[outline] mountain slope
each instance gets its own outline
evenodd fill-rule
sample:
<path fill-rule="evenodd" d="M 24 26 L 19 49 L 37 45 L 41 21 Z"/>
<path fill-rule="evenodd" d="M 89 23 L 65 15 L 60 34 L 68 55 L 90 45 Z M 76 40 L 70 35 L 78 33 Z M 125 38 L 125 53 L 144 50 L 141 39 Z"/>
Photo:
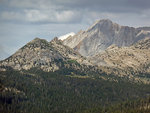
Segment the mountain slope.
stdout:
<path fill-rule="evenodd" d="M 89 65 L 90 63 L 86 61 L 86 59 L 72 49 L 62 44 L 62 41 L 57 38 L 54 38 L 51 42 L 47 42 L 47 41 L 43 39 L 36 38 L 30 42 L 20 49 L 14 54 L 8 58 L 0 62 L 0 66 L 6 67 L 4 66 L 9 66 L 15 69 L 19 70 L 23 69 L 28 70 L 35 67 L 38 67 L 45 71 L 53 71 L 57 70 L 65 65 L 65 66 L 70 65 L 67 63 L 71 60 L 74 60 L 74 62 L 79 62 L 77 63 Z M 73 64 L 76 65 L 76 63 Z"/>
<path fill-rule="evenodd" d="M 96 65 L 103 65 L 107 67 L 110 67 L 118 69 L 127 70 L 129 72 L 131 71 L 145 73 L 150 73 L 150 38 L 146 38 L 146 39 L 141 40 L 135 44 L 129 47 L 119 47 L 115 45 L 109 47 L 103 52 L 90 58 L 91 61 Z"/>
<path fill-rule="evenodd" d="M 55 72 L 44 72 L 37 69 L 33 72 L 27 71 L 16 71 L 14 70 L 0 71 L 0 112 L 3 113 L 22 113 L 20 112 L 27 113 L 106 113 L 105 109 L 109 113 L 119 113 L 116 111 L 120 111 L 120 107 L 116 109 L 106 109 L 107 107 L 113 108 L 110 106 L 117 104 L 130 100 L 136 100 L 146 97 L 150 95 L 150 85 L 144 84 L 135 83 L 117 79 L 116 81 L 107 80 L 97 77 L 86 77 L 82 78 L 69 76 Z M 121 104 L 121 106 L 126 112 L 124 113 L 138 113 L 136 112 L 129 112 L 128 110 L 135 107 L 130 106 L 131 105 L 129 102 L 129 106 L 124 105 Z M 145 101 L 143 105 L 146 105 Z"/>
<path fill-rule="evenodd" d="M 68 46 L 75 49 L 77 51 L 82 55 L 85 56 L 92 56 L 97 54 L 103 51 L 108 47 L 114 44 L 120 47 L 125 46 L 129 46 L 146 37 L 150 36 L 150 32 L 135 28 L 126 26 L 121 26 L 107 19 L 102 19 L 104 20 L 100 20 L 93 24 L 89 29 L 85 31 L 81 31 L 75 35 L 64 40 L 63 43 Z"/>

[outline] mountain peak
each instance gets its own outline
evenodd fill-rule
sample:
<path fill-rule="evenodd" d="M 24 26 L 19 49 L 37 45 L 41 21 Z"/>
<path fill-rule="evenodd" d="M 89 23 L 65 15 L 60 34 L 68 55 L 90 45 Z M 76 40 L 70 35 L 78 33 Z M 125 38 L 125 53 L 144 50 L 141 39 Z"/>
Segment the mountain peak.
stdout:
<path fill-rule="evenodd" d="M 57 44 L 62 44 L 62 40 L 59 40 L 58 37 L 56 37 L 50 41 L 50 43 Z"/>
<path fill-rule="evenodd" d="M 36 37 L 37 38 L 35 38 L 31 41 L 28 43 L 34 43 L 43 42 L 47 42 L 48 44 L 48 41 L 47 40 Z"/>
<path fill-rule="evenodd" d="M 97 20 L 94 24 L 107 23 L 113 23 L 111 20 L 107 19 L 100 19 L 102 20 Z"/>
<path fill-rule="evenodd" d="M 49 42 L 47 40 L 38 38 L 36 38 L 34 39 L 26 44 L 26 45 L 21 48 L 21 50 L 25 49 L 26 48 L 34 49 L 35 48 L 44 48 L 49 46 Z"/>
<path fill-rule="evenodd" d="M 55 38 L 51 40 L 53 41 L 58 41 L 58 37 L 54 37 Z"/>
<path fill-rule="evenodd" d="M 74 49 L 84 56 L 92 56 L 105 50 L 110 46 L 114 44 L 119 47 L 126 46 L 130 46 L 138 41 L 147 37 L 150 37 L 150 33 L 147 31 L 142 31 L 138 29 L 131 27 L 126 26 L 122 26 L 116 23 L 115 23 L 108 19 L 101 19 L 103 20 L 98 20 L 87 30 L 83 32 L 79 33 L 78 33 L 74 36 L 67 39 L 63 41 L 63 45 L 64 44 Z"/>
<path fill-rule="evenodd" d="M 107 19 L 100 19 L 102 20 L 98 20 L 86 31 L 90 31 L 96 29 L 109 29 L 113 27 L 111 26 L 120 26 L 117 24 L 112 22 L 111 20 Z"/>

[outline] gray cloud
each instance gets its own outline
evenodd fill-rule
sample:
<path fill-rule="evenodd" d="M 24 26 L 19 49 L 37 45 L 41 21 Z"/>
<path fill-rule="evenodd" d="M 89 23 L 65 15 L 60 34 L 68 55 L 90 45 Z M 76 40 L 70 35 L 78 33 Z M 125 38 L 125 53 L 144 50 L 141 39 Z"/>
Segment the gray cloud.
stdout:
<path fill-rule="evenodd" d="M 58 11 L 53 10 L 49 11 L 36 9 L 25 9 L 22 11 L 5 11 L 1 12 L 0 17 L 1 15 L 1 21 L 10 21 L 15 22 L 13 21 L 21 22 L 38 23 L 38 22 L 41 23 L 75 23 L 81 20 L 80 12 L 70 10 Z"/>
<path fill-rule="evenodd" d="M 125 14 L 129 13 L 135 15 L 139 14 L 141 15 L 145 15 L 146 11 L 150 9 L 150 1 L 148 0 L 99 0 L 2 0 L 1 3 L 3 8 L 1 8 L 0 12 L 1 20 L 10 21 L 17 21 L 33 23 L 60 23 L 80 23 L 84 21 L 86 21 L 90 19 L 90 17 L 86 20 L 85 19 L 84 17 L 91 14 L 88 13 L 95 12 L 96 15 L 97 13 L 97 18 L 101 15 L 105 14 L 114 15 L 113 17 L 121 16 L 120 15 L 120 13 Z"/>

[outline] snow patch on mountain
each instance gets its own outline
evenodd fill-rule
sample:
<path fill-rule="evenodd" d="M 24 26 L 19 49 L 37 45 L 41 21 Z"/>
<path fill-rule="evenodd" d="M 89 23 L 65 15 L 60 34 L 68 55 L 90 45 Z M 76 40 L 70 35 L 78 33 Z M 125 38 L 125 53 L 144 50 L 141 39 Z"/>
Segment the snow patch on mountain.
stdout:
<path fill-rule="evenodd" d="M 75 34 L 76 33 L 73 32 L 69 33 L 65 35 L 58 37 L 59 40 L 64 40 L 70 36 L 74 36 Z"/>

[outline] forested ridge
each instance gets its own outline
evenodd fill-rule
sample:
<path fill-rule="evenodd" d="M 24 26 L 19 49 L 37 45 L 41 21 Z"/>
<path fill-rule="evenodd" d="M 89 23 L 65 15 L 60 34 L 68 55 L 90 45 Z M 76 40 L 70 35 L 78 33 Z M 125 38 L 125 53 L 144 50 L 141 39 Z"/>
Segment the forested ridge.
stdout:
<path fill-rule="evenodd" d="M 111 75 L 107 75 L 103 74 L 98 76 L 99 75 L 94 75 L 88 76 L 84 75 L 79 75 L 79 73 L 73 74 L 73 69 L 63 74 L 62 70 L 54 72 L 44 72 L 35 68 L 28 71 L 23 70 L 21 71 L 16 71 L 12 69 L 5 71 L 1 71 L 0 74 L 0 113 L 150 113 L 150 84 L 136 83 Z M 104 76 L 110 79 L 103 79 L 103 75 Z"/>

